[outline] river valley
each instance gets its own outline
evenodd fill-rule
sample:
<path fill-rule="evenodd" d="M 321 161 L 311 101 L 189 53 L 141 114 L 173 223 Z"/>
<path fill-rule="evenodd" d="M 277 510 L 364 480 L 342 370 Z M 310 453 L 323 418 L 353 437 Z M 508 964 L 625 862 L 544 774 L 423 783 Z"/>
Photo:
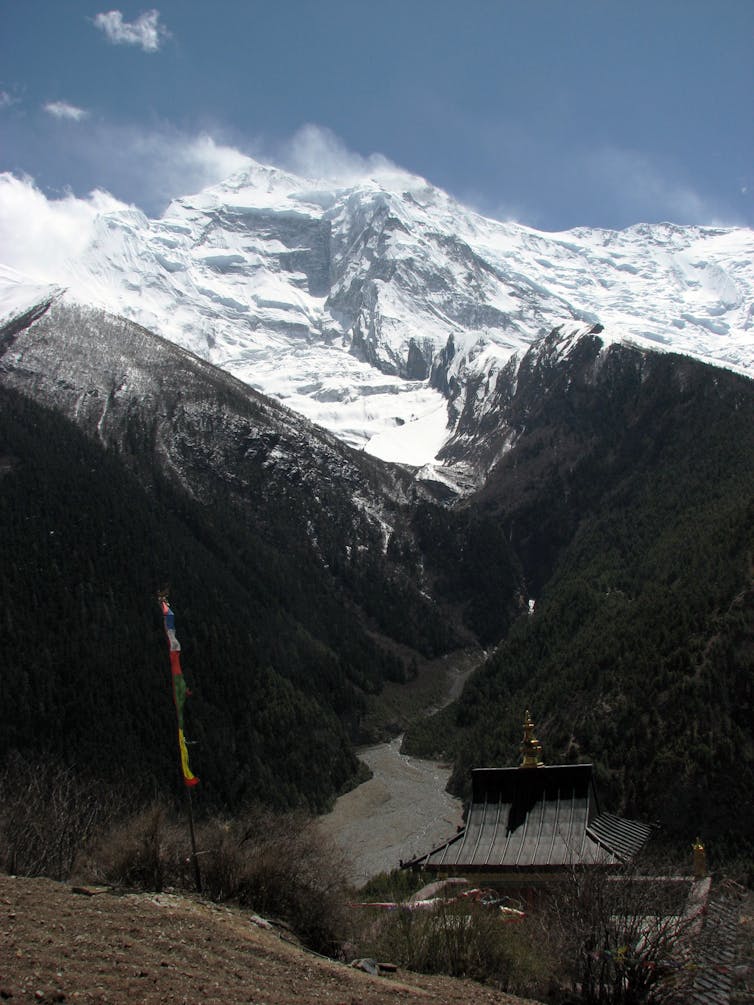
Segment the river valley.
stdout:
<path fill-rule="evenodd" d="M 321 831 L 342 850 L 347 864 L 347 875 L 354 886 L 361 886 L 374 876 L 398 867 L 401 860 L 409 860 L 453 836 L 462 821 L 463 802 L 445 791 L 451 770 L 449 765 L 405 755 L 400 752 L 402 737 L 402 733 L 389 741 L 364 747 L 358 751 L 358 756 L 370 769 L 372 777 L 337 800 L 332 812 L 320 818 Z M 423 668 L 414 686 L 388 688 L 387 701 L 392 703 L 397 718 L 409 692 L 422 693 L 427 699 L 421 714 L 430 714 L 455 699 L 460 693 L 464 683 L 483 656 L 479 651 L 459 653 Z"/>

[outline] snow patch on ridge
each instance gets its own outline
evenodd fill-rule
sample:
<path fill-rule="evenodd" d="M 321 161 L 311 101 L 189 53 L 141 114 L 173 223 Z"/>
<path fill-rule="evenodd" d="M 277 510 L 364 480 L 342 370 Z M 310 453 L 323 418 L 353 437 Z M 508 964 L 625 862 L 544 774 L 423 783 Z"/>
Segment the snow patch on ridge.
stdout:
<path fill-rule="evenodd" d="M 5 324 L 12 319 L 24 314 L 38 304 L 61 294 L 62 288 L 54 284 L 36 281 L 7 266 L 0 265 L 0 324 Z"/>

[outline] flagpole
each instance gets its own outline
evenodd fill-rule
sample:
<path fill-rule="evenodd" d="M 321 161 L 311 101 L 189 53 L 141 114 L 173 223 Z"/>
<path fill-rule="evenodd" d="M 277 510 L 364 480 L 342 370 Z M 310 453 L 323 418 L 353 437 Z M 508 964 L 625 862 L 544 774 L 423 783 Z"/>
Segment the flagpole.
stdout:
<path fill-rule="evenodd" d="M 196 844 L 193 809 L 191 788 L 185 787 L 187 799 L 189 828 L 192 852 L 192 859 L 193 863 L 195 884 L 197 893 L 202 893 L 202 882 Z"/>
<path fill-rule="evenodd" d="M 180 654 L 181 648 L 175 632 L 175 617 L 169 605 L 166 592 L 158 593 L 158 600 L 163 616 L 164 626 L 169 648 L 172 688 L 176 716 L 179 760 L 181 775 L 187 798 L 187 809 L 196 892 L 201 893 L 201 876 L 197 852 L 191 789 L 198 784 L 199 779 L 191 772 L 183 725 L 183 706 L 188 693 L 180 664 Z"/>

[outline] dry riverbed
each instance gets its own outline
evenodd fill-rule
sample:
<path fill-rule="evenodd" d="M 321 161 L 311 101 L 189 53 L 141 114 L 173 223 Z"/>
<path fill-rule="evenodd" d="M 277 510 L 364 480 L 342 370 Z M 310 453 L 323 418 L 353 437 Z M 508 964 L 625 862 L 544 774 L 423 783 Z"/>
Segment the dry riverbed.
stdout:
<path fill-rule="evenodd" d="M 398 867 L 400 860 L 407 860 L 452 836 L 461 822 L 462 802 L 444 791 L 450 772 L 450 767 L 400 754 L 401 736 L 388 743 L 361 750 L 358 755 L 371 769 L 374 777 L 338 799 L 333 811 L 319 820 L 321 828 L 342 850 L 348 863 L 348 877 L 354 885 L 361 886 L 371 877 Z"/>
<path fill-rule="evenodd" d="M 462 802 L 445 791 L 451 766 L 400 754 L 402 735 L 388 742 L 369 746 L 359 751 L 359 756 L 371 770 L 372 778 L 338 799 L 332 812 L 319 820 L 323 832 L 341 848 L 348 863 L 348 877 L 354 885 L 361 886 L 375 875 L 397 868 L 401 860 L 411 859 L 454 835 L 462 819 Z M 383 709 L 405 728 L 412 718 L 438 710 L 458 696 L 466 679 L 482 658 L 482 653 L 476 651 L 458 653 L 422 667 L 415 682 L 405 686 L 388 685 L 381 698 Z"/>

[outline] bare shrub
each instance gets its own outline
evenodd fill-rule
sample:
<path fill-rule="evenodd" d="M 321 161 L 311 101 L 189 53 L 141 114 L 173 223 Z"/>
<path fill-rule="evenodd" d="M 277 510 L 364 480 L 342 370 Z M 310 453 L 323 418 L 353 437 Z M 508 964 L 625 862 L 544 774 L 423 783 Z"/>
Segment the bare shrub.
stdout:
<path fill-rule="evenodd" d="M 100 782 L 83 777 L 72 768 L 52 760 L 27 760 L 15 753 L 9 759 L 0 777 L 0 866 L 8 873 L 27 876 L 44 876 L 60 880 L 69 878 L 77 859 L 91 842 L 98 831 L 112 820 L 117 810 L 117 802 L 111 791 Z"/>
<path fill-rule="evenodd" d="M 103 834 L 94 848 L 86 866 L 91 878 L 117 886 L 159 892 L 168 887 L 191 887 L 190 852 L 185 825 L 174 816 L 164 803 L 156 801 L 150 805 L 116 824 Z"/>
<path fill-rule="evenodd" d="M 359 897 L 364 901 L 398 902 L 406 900 L 427 884 L 427 877 L 424 872 L 403 868 L 395 868 L 389 872 L 382 872 L 368 880 L 359 891 Z"/>
<path fill-rule="evenodd" d="M 515 921 L 506 920 L 498 909 L 470 901 L 439 901 L 430 911 L 402 905 L 372 921 L 362 946 L 364 952 L 377 958 L 388 959 L 415 971 L 469 978 L 493 984 L 506 992 L 527 993 L 539 985 L 546 967 L 540 947 L 535 945 L 531 924 L 526 918 Z"/>
<path fill-rule="evenodd" d="M 347 886 L 341 852 L 323 838 L 312 819 L 302 814 L 275 814 L 262 808 L 254 808 L 235 821 L 213 821 L 200 827 L 198 839 L 202 852 L 202 879 L 205 894 L 217 900 L 231 899 L 260 913 L 286 921 L 308 946 L 332 954 L 343 938 Z"/>
<path fill-rule="evenodd" d="M 214 818 L 203 823 L 198 830 L 197 838 L 201 852 L 200 856 L 202 880 L 202 890 L 205 896 L 218 902 L 229 901 L 244 903 L 244 891 L 245 853 L 243 847 L 243 838 L 238 822 Z"/>
<path fill-rule="evenodd" d="M 686 1002 L 692 980 L 692 970 L 687 966 L 690 941 L 699 923 L 698 912 L 689 909 L 690 879 L 669 875 L 668 870 L 644 876 L 631 866 L 617 874 L 596 870 L 575 870 L 549 897 L 543 915 L 544 924 L 562 966 L 560 981 L 570 985 L 573 999 L 589 1005 L 635 1005 Z"/>
<path fill-rule="evenodd" d="M 279 814 L 257 807 L 237 819 L 212 818 L 199 823 L 196 833 L 204 896 L 219 901 L 231 901 L 287 923 L 309 947 L 332 954 L 341 941 L 344 929 L 346 884 L 342 858 L 322 837 L 311 819 L 301 814 Z M 194 890 L 194 877 L 186 821 L 170 813 L 162 804 L 156 803 L 110 830 L 98 843 L 90 862 L 90 873 L 99 880 L 126 887 L 158 891 L 168 888 Z"/>
<path fill-rule="evenodd" d="M 195 883 L 189 836 L 185 819 L 161 801 L 125 816 L 121 791 L 81 777 L 73 769 L 51 761 L 28 762 L 19 756 L 13 756 L 0 776 L 0 868 L 13 874 L 68 879 L 75 873 L 79 878 L 118 886 L 158 892 L 168 888 L 195 890 Z M 308 946 L 332 954 L 342 940 L 346 925 L 346 880 L 342 855 L 320 833 L 312 819 L 302 814 L 278 814 L 256 807 L 235 820 L 208 819 L 196 829 L 204 892 L 217 901 L 232 901 L 287 922 Z M 134 806 L 133 797 L 126 795 L 126 802 Z"/>

